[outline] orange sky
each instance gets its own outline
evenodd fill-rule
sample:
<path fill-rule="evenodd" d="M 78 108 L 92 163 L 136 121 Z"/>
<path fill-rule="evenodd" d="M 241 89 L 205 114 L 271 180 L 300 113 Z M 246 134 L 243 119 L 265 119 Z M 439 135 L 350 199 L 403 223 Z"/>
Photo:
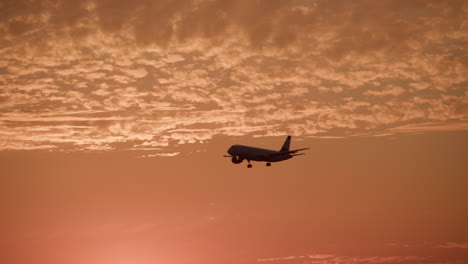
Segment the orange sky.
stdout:
<path fill-rule="evenodd" d="M 320 0 L 164 0 L 156 1 L 134 0 L 44 1 L 0 0 L 0 209 L 3 216 L 0 232 L 0 263 L 74 263 L 78 264 L 217 263 L 468 263 L 467 135 L 468 125 L 468 33 L 468 4 L 462 0 L 360 1 Z M 251 170 L 222 158 L 229 146 L 239 144 L 279 149 L 286 135 L 293 135 L 292 148 L 311 147 L 306 155 L 268 167 L 256 162 Z"/>

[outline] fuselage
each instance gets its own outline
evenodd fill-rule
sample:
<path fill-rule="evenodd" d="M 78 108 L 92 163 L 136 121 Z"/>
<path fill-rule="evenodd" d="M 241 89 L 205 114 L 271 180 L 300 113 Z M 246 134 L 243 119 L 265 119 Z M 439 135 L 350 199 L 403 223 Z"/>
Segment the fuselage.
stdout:
<path fill-rule="evenodd" d="M 227 152 L 231 155 L 243 159 L 254 161 L 276 162 L 286 160 L 292 158 L 292 154 L 286 153 L 282 155 L 280 151 L 277 151 L 253 147 L 241 145 L 234 145 L 229 148 Z"/>

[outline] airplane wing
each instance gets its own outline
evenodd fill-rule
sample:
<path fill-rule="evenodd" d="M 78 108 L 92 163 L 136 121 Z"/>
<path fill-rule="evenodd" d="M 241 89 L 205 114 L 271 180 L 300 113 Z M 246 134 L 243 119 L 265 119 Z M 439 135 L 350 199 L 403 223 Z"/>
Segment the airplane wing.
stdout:
<path fill-rule="evenodd" d="M 291 154 L 300 155 L 304 155 L 306 154 L 295 154 L 295 153 L 299 151 L 306 150 L 310 149 L 308 148 L 301 148 L 303 149 L 299 149 L 288 151 L 284 151 L 268 155 L 271 156 L 281 156 L 287 154 Z"/>

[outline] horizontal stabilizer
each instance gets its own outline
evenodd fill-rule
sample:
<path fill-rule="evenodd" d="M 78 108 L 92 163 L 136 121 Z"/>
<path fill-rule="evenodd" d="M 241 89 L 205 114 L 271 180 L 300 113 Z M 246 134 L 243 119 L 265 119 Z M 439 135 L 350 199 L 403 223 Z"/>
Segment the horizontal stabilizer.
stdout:
<path fill-rule="evenodd" d="M 304 155 L 307 153 L 300 153 L 296 154 L 292 154 L 291 156 L 295 156 Z"/>
<path fill-rule="evenodd" d="M 308 148 L 301 148 L 303 149 L 299 149 L 288 151 L 277 152 L 277 153 L 271 154 L 268 156 L 280 156 L 288 154 L 293 154 L 299 151 L 306 150 L 310 149 Z M 300 155 L 305 155 L 303 154 L 302 154 Z"/>

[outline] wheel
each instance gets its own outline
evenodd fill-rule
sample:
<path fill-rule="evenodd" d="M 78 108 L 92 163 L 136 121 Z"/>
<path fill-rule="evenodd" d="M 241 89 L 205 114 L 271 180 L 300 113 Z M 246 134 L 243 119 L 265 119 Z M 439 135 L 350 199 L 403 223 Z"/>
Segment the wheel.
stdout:
<path fill-rule="evenodd" d="M 249 164 L 248 163 L 247 168 L 252 168 L 252 166 L 253 165 Z"/>
<path fill-rule="evenodd" d="M 267 162 L 269 163 L 266 163 L 267 168 L 268 167 L 271 166 L 271 163 Z"/>

